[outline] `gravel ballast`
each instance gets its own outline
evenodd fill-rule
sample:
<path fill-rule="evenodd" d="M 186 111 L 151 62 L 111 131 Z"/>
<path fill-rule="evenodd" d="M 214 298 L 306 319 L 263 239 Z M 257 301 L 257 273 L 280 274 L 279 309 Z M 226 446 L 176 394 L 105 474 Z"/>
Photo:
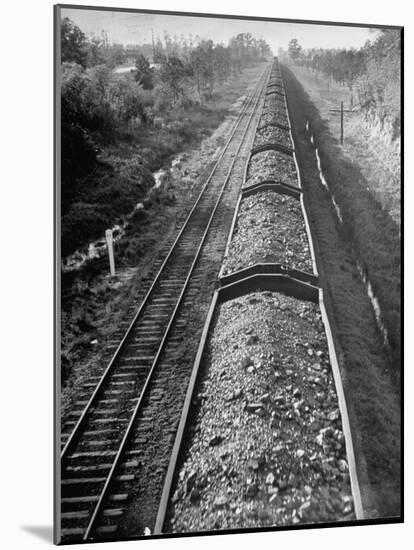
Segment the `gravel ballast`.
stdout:
<path fill-rule="evenodd" d="M 312 273 L 312 260 L 300 203 L 297 199 L 270 191 L 264 191 L 246 198 L 241 202 L 235 229 L 229 248 L 228 254 L 223 263 L 223 275 L 248 267 L 257 263 L 268 262 L 280 263 L 289 268 L 294 268 Z"/>
<path fill-rule="evenodd" d="M 292 156 L 278 151 L 268 150 L 253 155 L 250 160 L 247 172 L 246 185 L 250 185 L 262 182 L 268 180 L 274 180 L 296 186 L 298 185 L 295 163 Z"/>
<path fill-rule="evenodd" d="M 199 386 L 197 411 L 171 502 L 167 531 L 184 532 L 274 526 L 355 519 L 341 419 L 329 359 L 325 333 L 318 305 L 265 290 L 221 304 L 218 310 L 213 331 L 208 342 L 201 368 L 204 378 Z"/>
<path fill-rule="evenodd" d="M 318 305 L 276 292 L 257 291 L 222 304 L 217 308 L 200 367 L 200 381 L 193 402 L 191 421 L 170 504 L 165 530 L 175 532 L 191 532 L 347 521 L 355 518 L 342 422 L 330 362 L 325 330 Z M 234 231 L 223 265 L 222 276 L 258 263 L 270 262 L 312 273 L 313 267 L 306 227 L 300 201 L 291 196 L 267 190 L 258 192 L 241 200 Z M 250 157 L 244 188 L 268 179 L 298 187 L 296 165 L 292 155 L 268 149 Z M 284 98 L 272 94 L 267 96 L 253 146 L 279 144 L 293 148 L 290 132 L 274 126 L 263 127 L 267 122 L 289 126 Z M 281 83 L 278 70 L 274 68 L 269 82 Z"/>

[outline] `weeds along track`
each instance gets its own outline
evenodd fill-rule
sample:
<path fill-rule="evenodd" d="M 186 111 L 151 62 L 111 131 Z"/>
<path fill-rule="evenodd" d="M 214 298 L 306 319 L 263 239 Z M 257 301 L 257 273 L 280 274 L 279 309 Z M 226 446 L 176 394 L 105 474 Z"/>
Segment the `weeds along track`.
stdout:
<path fill-rule="evenodd" d="M 263 103 L 270 68 L 266 67 L 254 90 L 245 102 L 221 154 L 190 213 L 102 376 L 85 383 L 85 399 L 77 403 L 78 408 L 62 427 L 60 538 L 66 542 L 109 538 L 121 532 L 126 536 L 142 535 L 153 529 L 165 475 L 204 319 L 202 313 L 207 310 L 224 252 L 237 198 Z"/>
<path fill-rule="evenodd" d="M 306 213 L 284 89 L 277 60 L 274 60 L 262 110 L 236 208 L 217 285 L 203 330 L 169 464 L 154 533 L 190 532 L 346 521 L 364 519 L 347 410 L 330 326 L 319 281 L 312 240 Z"/>

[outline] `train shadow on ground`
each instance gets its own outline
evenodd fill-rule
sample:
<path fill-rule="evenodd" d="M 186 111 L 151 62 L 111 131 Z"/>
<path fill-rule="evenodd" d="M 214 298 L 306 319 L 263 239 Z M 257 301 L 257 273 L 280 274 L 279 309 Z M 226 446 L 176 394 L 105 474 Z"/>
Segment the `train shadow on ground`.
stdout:
<path fill-rule="evenodd" d="M 389 334 L 389 352 L 391 356 L 391 372 L 394 382 L 398 386 L 400 382 L 401 348 L 401 330 L 400 326 L 401 304 L 401 247 L 400 228 L 369 189 L 369 183 L 358 165 L 345 154 L 338 140 L 330 132 L 327 119 L 322 118 L 318 110 L 301 84 L 290 70 L 284 67 L 286 81 L 293 87 L 287 98 L 294 96 L 304 105 L 303 112 L 310 124 L 310 133 L 305 132 L 305 122 L 294 130 L 300 139 L 309 140 L 311 133 L 320 156 L 323 173 L 333 194 L 343 213 L 343 224 L 336 224 L 341 238 L 351 246 L 372 285 L 375 295 L 379 300 L 384 322 Z"/>
<path fill-rule="evenodd" d="M 398 516 L 402 513 L 401 486 L 401 390 L 400 383 L 401 347 L 400 324 L 401 306 L 400 237 L 397 225 L 367 189 L 368 183 L 358 166 L 345 156 L 336 138 L 330 133 L 326 119 L 322 118 L 303 87 L 290 70 L 284 66 L 282 70 L 284 78 L 290 116 L 304 192 L 304 198 L 316 251 L 319 271 L 338 355 L 351 424 L 359 478 L 366 517 L 371 519 Z M 385 346 L 375 320 L 374 311 L 356 265 L 357 260 L 362 264 L 368 275 L 380 304 L 389 337 L 389 347 Z M 340 223 L 328 192 L 320 181 L 314 146 L 306 129 L 308 120 L 318 149 L 325 178 L 343 213 L 344 223 Z"/>

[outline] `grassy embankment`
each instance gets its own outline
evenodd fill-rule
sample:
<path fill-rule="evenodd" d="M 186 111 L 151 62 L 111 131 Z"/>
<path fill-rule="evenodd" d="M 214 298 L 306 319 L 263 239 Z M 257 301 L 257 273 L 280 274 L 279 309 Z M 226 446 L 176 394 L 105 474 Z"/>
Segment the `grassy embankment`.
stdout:
<path fill-rule="evenodd" d="M 303 85 L 328 127 L 332 135 L 336 137 L 340 135 L 340 118 L 339 113 L 330 113 L 329 109 L 340 109 L 340 101 L 344 101 L 344 110 L 354 109 L 352 113 L 344 112 L 344 143 L 342 147 L 343 154 L 356 164 L 366 180 L 369 190 L 397 224 L 400 225 L 401 203 L 401 182 L 399 140 L 390 143 L 391 136 L 383 134 L 380 140 L 380 130 L 372 126 L 372 121 L 368 122 L 365 112 L 361 112 L 356 89 L 351 93 L 348 87 L 329 82 L 321 74 L 316 80 L 313 73 L 305 68 L 294 65 L 290 67 L 299 81 Z"/>
<path fill-rule="evenodd" d="M 300 73 L 299 81 L 303 84 L 320 115 L 318 119 L 310 119 L 310 132 L 314 134 L 315 146 L 318 147 L 322 169 L 332 192 L 344 215 L 344 231 L 348 240 L 353 246 L 360 262 L 367 274 L 380 305 L 384 323 L 389 335 L 392 373 L 398 383 L 400 376 L 401 351 L 400 346 L 401 275 L 400 230 L 395 214 L 400 207 L 400 189 L 395 180 L 389 179 L 387 170 L 379 168 L 380 164 L 374 150 L 373 141 L 366 143 L 367 130 L 363 130 L 362 115 L 347 114 L 350 120 L 345 120 L 345 138 L 343 147 L 338 147 L 336 137 L 340 135 L 340 117 L 336 114 L 330 115 L 328 111 L 349 95 L 349 90 L 341 88 L 327 90 L 311 77 L 307 71 L 293 67 L 294 71 Z M 377 139 L 378 149 L 384 149 L 384 143 Z M 391 188 L 395 201 L 387 199 Z M 394 152 L 388 148 L 390 157 Z"/>
<path fill-rule="evenodd" d="M 143 200 L 154 183 L 151 173 L 167 165 L 173 156 L 186 149 L 189 145 L 196 146 L 219 125 L 228 113 L 230 97 L 224 91 L 206 104 L 186 107 L 182 106 L 166 111 L 163 117 L 163 128 L 143 124 L 138 128 L 113 136 L 110 143 L 102 147 L 95 166 L 89 174 L 77 182 L 77 194 L 68 201 L 64 201 L 62 207 L 62 256 L 64 257 L 92 240 L 100 237 L 106 228 L 111 226 L 123 216 L 131 212 L 136 203 Z M 65 199 L 65 189 L 63 189 L 63 199 Z"/>
<path fill-rule="evenodd" d="M 162 127 L 144 122 L 139 126 L 119 129 L 99 135 L 99 152 L 96 163 L 91 163 L 90 169 L 73 183 L 65 182 L 65 176 L 69 173 L 76 177 L 76 171 L 73 166 L 66 166 L 65 150 L 72 159 L 74 155 L 73 148 L 77 142 L 63 140 L 62 176 L 64 180 L 62 187 L 62 258 L 95 239 L 101 237 L 105 229 L 111 226 L 132 210 L 136 203 L 142 201 L 154 183 L 151 173 L 161 168 L 166 167 L 174 156 L 190 147 L 195 147 L 219 125 L 229 113 L 229 109 L 248 81 L 248 76 L 255 73 L 257 69 L 247 69 L 242 74 L 232 77 L 210 98 L 201 103 L 191 95 L 194 91 L 188 90 L 189 98 L 172 105 L 162 93 L 155 90 L 141 92 L 141 102 L 161 121 Z M 82 165 L 79 170 L 87 165 L 87 159 L 80 156 Z M 153 198 L 159 198 L 157 192 Z"/>
<path fill-rule="evenodd" d="M 400 395 L 399 390 L 400 370 L 400 244 L 398 227 L 369 190 L 370 186 L 357 162 L 350 158 L 339 145 L 337 138 L 301 84 L 285 66 L 283 70 L 290 114 L 311 228 L 316 245 L 319 269 L 335 338 L 349 411 L 363 501 L 367 517 L 399 516 L 401 503 L 400 472 L 401 459 L 400 448 Z M 391 348 L 386 350 L 376 323 L 372 307 L 356 266 L 357 259 L 366 268 L 380 302 L 384 318 L 390 337 Z M 308 120 L 320 154 L 323 172 L 343 214 L 344 224 L 339 223 L 329 196 L 320 182 L 314 148 L 305 129 Z"/>
<path fill-rule="evenodd" d="M 120 323 L 132 316 L 128 309 L 139 301 L 154 271 L 153 264 L 165 256 L 170 242 L 182 223 L 213 164 L 209 151 L 213 150 L 224 143 L 225 133 L 219 134 L 205 151 L 201 152 L 198 148 L 202 140 L 210 135 L 232 112 L 232 106 L 240 96 L 245 95 L 265 66 L 261 65 L 247 69 L 240 75 L 229 80 L 223 87 L 219 95 L 197 111 L 193 106 L 180 121 L 188 131 L 186 139 L 170 130 L 147 129 L 133 141 L 120 143 L 118 147 L 108 146 L 105 154 L 121 157 L 125 163 L 140 154 L 148 167 L 148 172 L 166 166 L 174 155 L 194 150 L 187 163 L 183 163 L 185 178 L 167 178 L 166 184 L 160 189 L 154 190 L 144 201 L 145 209 L 137 211 L 130 221 L 126 234 L 115 246 L 117 277 L 111 281 L 107 276 L 107 257 L 92 261 L 80 272 L 62 274 L 62 382 L 65 393 L 70 400 L 72 389 L 93 369 L 106 362 L 102 358 L 102 346 L 113 334 Z M 101 227 L 95 227 L 93 237 L 102 235 L 103 230 L 114 223 L 120 211 Z M 136 202 L 138 197 L 134 196 L 129 211 Z M 106 202 L 105 206 L 112 208 L 113 204 Z M 97 183 L 97 192 L 101 192 Z M 99 345 L 92 343 L 96 339 Z"/>

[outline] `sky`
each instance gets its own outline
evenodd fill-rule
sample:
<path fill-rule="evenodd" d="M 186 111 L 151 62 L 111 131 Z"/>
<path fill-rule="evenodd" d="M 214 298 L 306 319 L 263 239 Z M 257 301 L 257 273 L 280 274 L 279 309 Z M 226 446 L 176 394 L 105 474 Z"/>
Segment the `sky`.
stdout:
<path fill-rule="evenodd" d="M 198 35 L 203 39 L 211 39 L 216 43 L 227 45 L 229 39 L 239 33 L 244 32 L 249 32 L 256 38 L 263 37 L 268 43 L 276 56 L 279 47 L 286 49 L 290 39 L 297 38 L 302 48 L 348 48 L 352 47 L 359 48 L 368 40 L 374 40 L 377 31 L 364 27 L 353 27 L 275 22 L 212 18 L 204 18 L 193 16 L 147 14 L 90 10 L 69 9 L 65 8 L 62 12 L 62 18 L 67 16 L 87 35 L 93 34 L 100 35 L 102 30 L 106 30 L 109 41 L 124 44 L 150 43 L 152 28 L 155 36 L 159 35 L 162 40 L 165 30 L 172 36 L 182 34 L 187 37 L 190 33 L 194 36 Z"/>

